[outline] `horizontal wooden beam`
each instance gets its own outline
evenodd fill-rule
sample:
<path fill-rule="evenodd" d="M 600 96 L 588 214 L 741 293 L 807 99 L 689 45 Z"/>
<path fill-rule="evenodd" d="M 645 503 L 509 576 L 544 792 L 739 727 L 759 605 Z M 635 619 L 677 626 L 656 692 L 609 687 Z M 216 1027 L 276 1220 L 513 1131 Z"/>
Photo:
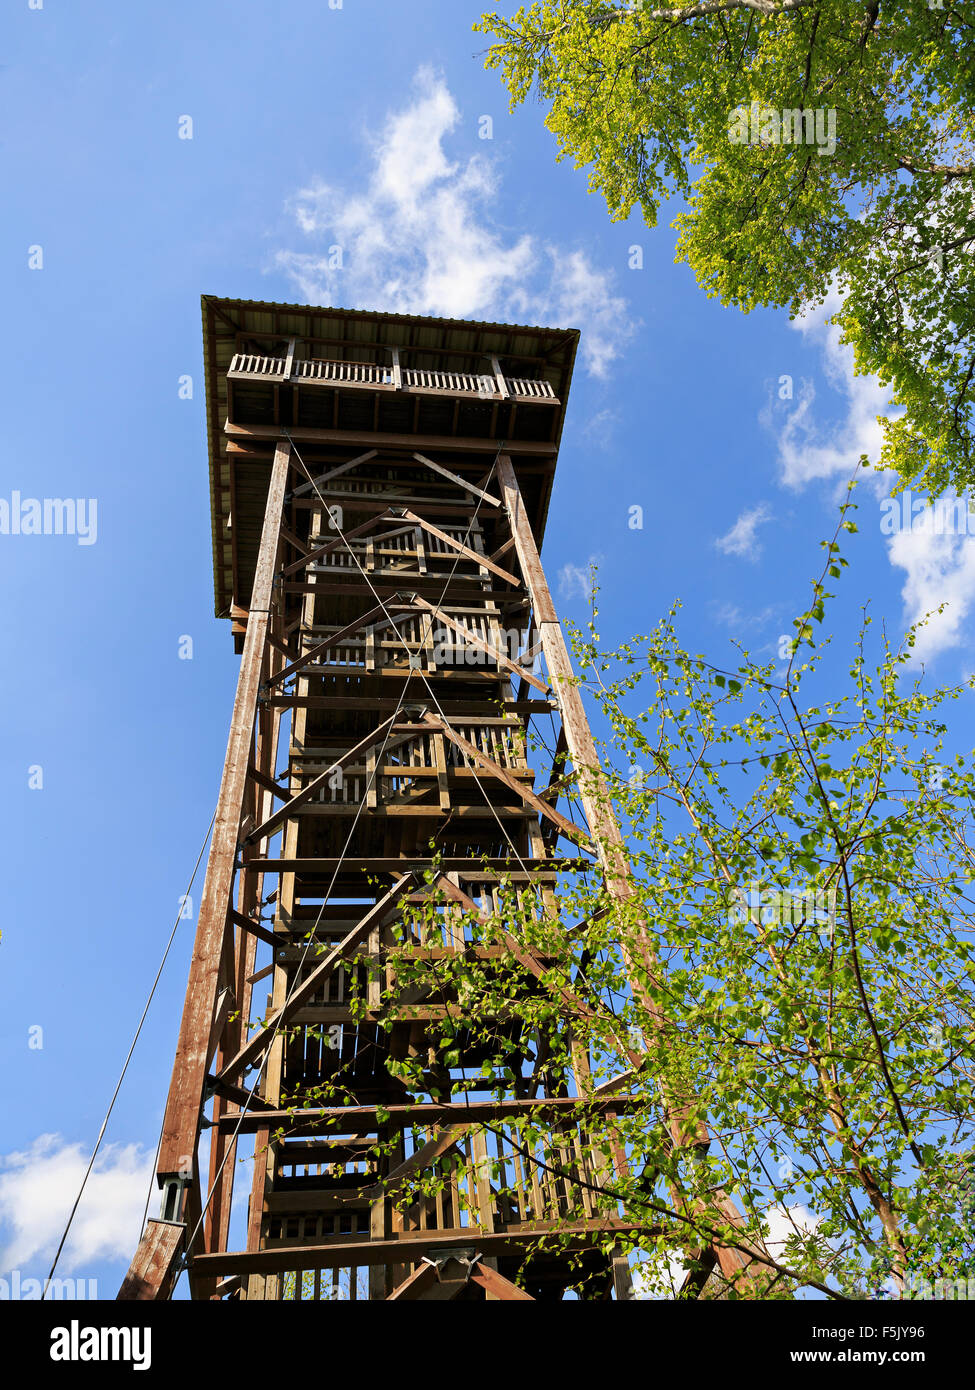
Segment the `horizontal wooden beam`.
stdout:
<path fill-rule="evenodd" d="M 284 441 L 289 438 L 297 442 L 329 444 L 352 447 L 422 449 L 481 454 L 496 454 L 499 442 L 495 439 L 457 436 L 446 441 L 443 435 L 420 435 L 291 426 L 287 427 L 233 424 L 227 420 L 223 430 L 229 438 L 241 440 L 250 439 Z M 556 457 L 559 446 L 549 441 L 527 441 L 508 441 L 508 456 Z"/>
<path fill-rule="evenodd" d="M 360 870 L 364 873 L 403 873 L 411 864 L 421 864 L 425 867 L 433 862 L 430 856 L 419 854 L 411 857 L 359 857 L 352 861 L 337 857 L 307 858 L 257 858 L 246 861 L 248 869 L 264 873 L 289 873 L 324 876 L 344 867 L 350 872 Z M 536 858 L 526 856 L 516 861 L 506 858 L 489 858 L 475 861 L 469 857 L 446 857 L 439 862 L 443 872 L 461 873 L 469 881 L 477 882 L 500 876 L 510 876 L 513 881 L 520 881 L 537 874 L 592 870 L 591 860 L 583 858 Z"/>
<path fill-rule="evenodd" d="M 331 695 L 313 696 L 293 696 L 282 695 L 268 697 L 268 704 L 275 706 L 332 710 L 360 710 L 379 713 L 396 710 L 403 703 L 392 696 L 373 699 L 360 696 Z M 540 700 L 505 701 L 487 701 L 488 708 L 501 709 L 510 714 L 545 714 L 555 710 L 556 706 L 552 702 Z M 438 700 L 438 706 L 447 717 L 482 717 L 486 706 L 485 701 L 464 700 L 460 701 Z M 412 673 L 404 672 L 404 680 Z"/>
<path fill-rule="evenodd" d="M 624 1113 L 646 1104 L 646 1097 L 638 1094 L 623 1094 L 610 1097 L 546 1097 L 496 1101 L 427 1102 L 383 1107 L 383 1124 L 393 1128 L 453 1125 L 461 1121 L 470 1125 L 494 1122 L 506 1123 L 524 1116 L 537 1123 L 541 1120 L 563 1121 L 575 1116 L 585 1121 L 598 1114 Z M 287 1132 L 315 1128 L 328 1128 L 340 1134 L 367 1134 L 375 1132 L 380 1122 L 376 1106 L 352 1106 L 341 1108 L 282 1109 L 262 1112 L 259 1116 L 224 1115 L 218 1123 L 222 1131 L 233 1132 L 239 1120 L 244 1133 L 264 1126 Z"/>
<path fill-rule="evenodd" d="M 194 1274 L 202 1278 L 233 1274 L 271 1273 L 385 1264 L 418 1264 L 428 1252 L 472 1250 L 486 1256 L 523 1253 L 526 1247 L 558 1237 L 560 1248 L 578 1252 L 626 1236 L 656 1237 L 659 1228 L 609 1218 L 588 1223 L 542 1222 L 512 1226 L 503 1231 L 487 1232 L 473 1226 L 457 1233 L 431 1230 L 421 1233 L 405 1233 L 399 1238 L 372 1240 L 366 1235 L 329 1244 L 288 1246 L 260 1251 L 210 1252 L 196 1256 L 190 1264 Z"/>
<path fill-rule="evenodd" d="M 469 587 L 471 583 L 470 576 L 461 576 L 463 583 L 451 580 L 445 593 L 443 577 L 402 573 L 397 580 L 390 574 L 379 578 L 370 577 L 369 593 L 374 592 L 377 598 L 394 600 L 406 589 L 418 592 L 427 591 L 452 605 L 467 602 L 480 605 L 493 602 L 515 611 L 527 606 L 527 597 L 517 595 L 508 590 L 488 590 Z M 364 594 L 364 584 L 325 583 L 320 570 L 318 579 L 286 581 L 282 587 L 286 593 L 312 593 L 321 596 L 361 600 Z M 332 572 L 348 575 L 349 569 Z"/>

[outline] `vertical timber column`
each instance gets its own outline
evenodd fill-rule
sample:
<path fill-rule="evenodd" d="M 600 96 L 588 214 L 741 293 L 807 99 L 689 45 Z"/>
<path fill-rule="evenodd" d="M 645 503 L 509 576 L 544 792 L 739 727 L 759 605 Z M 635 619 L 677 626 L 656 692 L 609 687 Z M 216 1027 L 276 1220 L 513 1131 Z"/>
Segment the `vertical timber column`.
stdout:
<path fill-rule="evenodd" d="M 498 460 L 498 475 L 522 572 L 532 600 L 534 620 L 561 711 L 566 746 L 578 777 L 580 796 L 611 894 L 620 904 L 633 895 L 624 843 L 610 802 L 585 710 L 574 677 L 571 661 L 509 455 L 501 454 Z M 656 953 L 644 927 L 640 926 L 638 938 L 644 960 L 637 962 L 629 952 L 626 961 L 631 974 L 652 973 Z M 658 1027 L 664 1022 L 661 1013 L 640 991 Z"/>
<path fill-rule="evenodd" d="M 196 1153 L 207 1069 L 217 1041 L 213 1036 L 215 1007 L 225 949 L 239 835 L 258 704 L 258 696 L 271 613 L 275 568 L 290 460 L 290 444 L 280 444 L 274 456 L 225 763 L 223 771 L 172 1078 L 166 1109 L 157 1173 L 161 1182 L 185 1173 L 187 1161 Z"/>
<path fill-rule="evenodd" d="M 567 749 L 579 780 L 579 793 L 611 896 L 622 906 L 634 895 L 625 845 L 614 814 L 579 690 L 575 684 L 572 664 L 542 566 L 510 456 L 501 453 L 498 460 L 498 474 L 524 579 L 532 598 L 534 615 L 549 673 L 559 701 Z M 665 1026 L 665 1017 L 641 987 L 641 978 L 653 978 L 657 968 L 656 948 L 642 921 L 635 929 L 638 956 L 621 941 L 621 950 L 634 993 L 642 1000 L 656 1029 Z M 711 1139 L 707 1128 L 700 1120 L 689 1124 L 681 1100 L 662 1093 L 672 1139 L 677 1145 L 707 1147 Z M 733 1279 L 743 1271 L 752 1278 L 758 1269 L 742 1251 L 717 1244 L 712 1247 L 725 1276 Z M 726 1193 L 715 1193 L 715 1215 L 734 1227 L 741 1225 L 741 1216 Z"/>
<path fill-rule="evenodd" d="M 217 1122 L 211 1133 L 210 1183 L 213 1194 L 210 1206 L 206 1246 L 208 1250 L 226 1249 L 229 1232 L 237 1142 L 223 1132 Z M 247 1039 L 246 1022 L 250 1017 L 253 988 L 250 977 L 254 974 L 258 937 L 238 927 L 234 990 L 239 1018 L 227 1028 L 214 1062 L 214 1070 L 217 1074 Z M 257 768 L 273 774 L 276 764 L 282 712 L 267 705 L 259 712 L 254 763 Z M 259 846 L 248 846 L 243 853 L 244 872 L 238 875 L 238 915 L 245 918 L 260 914 L 264 875 L 247 869 L 247 860 L 259 854 Z M 255 824 L 261 824 L 274 811 L 274 798 L 270 792 L 255 782 L 250 787 L 250 799 L 245 801 L 245 812 L 251 809 Z M 272 678 L 285 662 L 281 652 L 270 648 L 268 652 L 270 674 Z M 218 1095 L 215 1099 L 214 1122 L 230 1111 L 230 1102 Z"/>

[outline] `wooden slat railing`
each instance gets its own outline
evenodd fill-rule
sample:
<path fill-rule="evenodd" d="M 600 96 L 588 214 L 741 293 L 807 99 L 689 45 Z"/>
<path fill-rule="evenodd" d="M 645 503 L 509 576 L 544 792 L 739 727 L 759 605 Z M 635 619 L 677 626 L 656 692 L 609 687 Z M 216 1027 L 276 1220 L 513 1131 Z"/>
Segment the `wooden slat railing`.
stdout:
<path fill-rule="evenodd" d="M 332 382 L 355 387 L 396 390 L 393 369 L 389 365 L 365 362 L 311 359 L 293 362 L 291 380 L 299 382 Z M 404 368 L 402 372 L 403 389 L 408 390 L 437 391 L 475 395 L 485 399 L 502 399 L 502 394 L 493 375 Z M 283 380 L 287 369 L 287 358 L 238 353 L 233 356 L 228 372 L 229 379 Z M 510 399 L 558 404 L 551 382 L 544 379 L 508 378 L 505 383 Z"/>

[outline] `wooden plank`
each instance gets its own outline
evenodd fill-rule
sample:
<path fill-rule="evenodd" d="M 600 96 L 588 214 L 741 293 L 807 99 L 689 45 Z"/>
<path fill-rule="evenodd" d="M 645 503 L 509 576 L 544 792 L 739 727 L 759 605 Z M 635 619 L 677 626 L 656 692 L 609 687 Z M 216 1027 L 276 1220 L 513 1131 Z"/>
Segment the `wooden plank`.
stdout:
<path fill-rule="evenodd" d="M 337 536 L 328 542 L 306 552 L 302 557 L 283 568 L 282 574 L 286 577 L 305 568 L 310 564 L 344 545 L 349 541 L 370 532 L 383 521 L 391 519 L 391 515 L 387 509 L 355 527 Z"/>
<path fill-rule="evenodd" d="M 274 1107 L 255 1094 L 251 1094 L 247 1089 L 233 1084 L 218 1077 L 208 1077 L 208 1084 L 212 1086 L 215 1093 L 241 1107 L 258 1112 L 273 1111 Z"/>
<path fill-rule="evenodd" d="M 502 453 L 498 459 L 498 473 L 523 572 L 530 592 L 551 681 L 559 701 L 569 754 L 578 778 L 579 794 L 600 856 L 609 895 L 623 906 L 634 894 L 625 846 L 615 817 L 562 631 L 558 622 L 510 458 Z M 642 981 L 658 978 L 660 969 L 657 951 L 645 920 L 619 945 L 631 987 L 644 1009 L 651 1029 L 659 1032 L 666 1028 L 666 1017 Z M 676 1145 L 708 1147 L 710 1138 L 707 1126 L 690 1112 L 687 1102 L 663 1089 L 667 1124 Z M 724 1246 L 714 1247 L 722 1271 L 735 1278 L 748 1263 L 739 1252 Z M 722 1218 L 733 1225 L 741 1221 L 735 1205 L 724 1193 L 716 1193 L 711 1200 Z M 709 1204 L 699 1202 L 695 1207 L 706 1218 Z"/>
<path fill-rule="evenodd" d="M 466 1122 L 473 1125 L 496 1121 L 506 1123 L 523 1116 L 529 1116 L 535 1125 L 541 1120 L 562 1121 L 567 1117 L 584 1119 L 590 1116 L 632 1111 L 647 1105 L 646 1095 L 625 1094 L 609 1097 L 539 1097 L 497 1101 L 425 1102 L 408 1105 L 392 1104 L 383 1108 L 384 1122 L 393 1130 L 410 1126 L 440 1126 L 456 1124 L 460 1113 Z M 283 1132 L 297 1132 L 314 1127 L 344 1135 L 375 1133 L 379 1121 L 376 1106 L 351 1106 L 342 1108 L 286 1108 L 262 1112 L 258 1115 L 224 1116 L 219 1127 L 232 1130 L 239 1120 L 242 1133 L 248 1133 L 267 1125 Z"/>
<path fill-rule="evenodd" d="M 420 526 L 430 534 L 435 536 L 469 559 L 486 568 L 504 580 L 519 588 L 521 584 L 517 577 L 499 566 L 490 558 L 483 554 L 479 554 L 419 516 L 408 508 L 404 508 L 404 515 Z"/>
<path fill-rule="evenodd" d="M 520 780 L 453 730 L 435 715 L 427 714 L 423 719 L 433 728 L 439 729 L 446 738 L 493 776 L 499 780 L 540 815 L 552 821 L 565 836 L 593 854 L 597 852 L 583 831 L 535 793 Z"/>
<path fill-rule="evenodd" d="M 527 607 L 527 599 L 520 595 L 513 595 L 510 590 L 488 590 L 470 587 L 472 581 L 468 576 L 454 577 L 445 595 L 443 576 L 411 574 L 407 575 L 400 571 L 373 579 L 368 592 L 376 597 L 394 601 L 403 594 L 404 589 L 435 594 L 442 601 L 449 601 L 451 605 L 497 603 L 507 611 L 516 612 Z M 349 569 L 337 569 L 319 572 L 316 581 L 287 581 L 282 585 L 286 593 L 309 593 L 321 597 L 349 598 L 361 601 L 365 594 L 361 578 L 354 584 L 343 584 L 328 582 L 323 578 L 324 573 L 349 576 Z"/>
<path fill-rule="evenodd" d="M 256 938 L 276 948 L 280 943 L 277 937 L 256 921 L 233 910 L 231 917 L 234 924 L 244 931 L 251 934 Z"/>
<path fill-rule="evenodd" d="M 398 1285 L 385 1301 L 407 1301 L 419 1298 L 426 1291 L 437 1283 L 437 1271 L 432 1263 L 424 1262 L 418 1266 L 416 1270 Z"/>
<path fill-rule="evenodd" d="M 500 508 L 503 504 L 497 499 L 474 484 L 447 469 L 420 452 L 414 451 L 413 457 L 432 470 L 495 508 Z M 453 439 L 450 446 L 453 447 Z"/>
<path fill-rule="evenodd" d="M 117 1295 L 118 1301 L 163 1301 L 168 1299 L 177 1276 L 177 1267 L 186 1233 L 186 1224 L 150 1218 L 137 1250 Z"/>
<path fill-rule="evenodd" d="M 382 1196 L 395 1194 L 404 1179 L 422 1171 L 438 1159 L 452 1151 L 463 1137 L 470 1132 L 471 1126 L 464 1124 L 450 1126 L 442 1130 L 401 1163 L 397 1165 L 374 1186 L 360 1190 L 359 1195 L 373 1201 Z"/>
<path fill-rule="evenodd" d="M 300 554 L 306 554 L 308 548 L 305 542 L 300 539 L 288 526 L 282 524 L 281 529 L 281 536 L 285 540 Z"/>
<path fill-rule="evenodd" d="M 471 1281 L 482 1287 L 500 1301 L 535 1301 L 532 1296 L 503 1276 L 490 1266 L 479 1261 L 471 1274 Z"/>
<path fill-rule="evenodd" d="M 548 686 L 488 643 L 444 613 L 441 609 L 415 593 L 412 598 L 414 606 L 429 612 L 462 637 L 466 643 L 483 651 L 501 666 L 523 679 L 545 695 L 548 691 Z"/>
<path fill-rule="evenodd" d="M 412 450 L 417 448 L 442 449 L 445 445 L 445 436 L 408 433 L 395 433 L 313 427 L 235 424 L 228 420 L 224 423 L 224 432 L 229 438 L 239 440 L 281 440 L 290 437 L 294 442 L 374 447 L 378 449 L 402 448 Z M 448 441 L 450 452 L 494 455 L 498 446 L 495 438 L 451 436 Z M 558 453 L 557 445 L 550 441 L 536 441 L 518 440 L 514 451 L 520 455 L 551 459 Z"/>
<path fill-rule="evenodd" d="M 532 881 L 539 876 L 547 875 L 554 878 L 558 872 L 592 870 L 590 859 L 565 857 L 539 858 L 526 855 L 517 860 L 509 858 L 490 858 L 473 860 L 469 857 L 452 856 L 441 859 L 440 863 L 445 872 L 457 872 L 470 881 L 477 881 L 508 877 L 514 882 Z M 402 873 L 412 864 L 430 865 L 434 859 L 428 854 L 419 853 L 414 856 L 384 857 L 359 857 L 353 862 L 334 856 L 311 858 L 257 858 L 251 861 L 251 867 L 265 873 L 294 873 L 322 879 L 330 875 L 337 869 L 345 868 L 351 877 L 354 872 L 373 873 Z"/>
<path fill-rule="evenodd" d="M 608 1218 L 592 1223 L 539 1222 L 519 1224 L 491 1234 L 472 1228 L 458 1232 L 433 1229 L 404 1233 L 401 1237 L 374 1241 L 368 1236 L 326 1244 L 272 1247 L 256 1252 L 210 1252 L 195 1256 L 191 1265 L 200 1276 L 258 1272 L 284 1272 L 300 1268 L 305 1270 L 391 1263 L 419 1263 L 427 1252 L 475 1250 L 482 1254 L 514 1254 L 558 1236 L 559 1248 L 575 1252 L 603 1245 L 611 1235 L 656 1237 L 661 1227 Z"/>
<path fill-rule="evenodd" d="M 349 461 L 330 470 L 307 482 L 296 487 L 291 494 L 291 498 L 296 498 L 324 485 L 332 479 L 373 458 L 377 453 L 377 449 L 370 449 Z"/>
<path fill-rule="evenodd" d="M 503 400 L 509 399 L 509 390 L 504 376 L 502 372 L 499 360 L 496 355 L 492 355 L 490 358 L 495 379 L 497 390 Z"/>
<path fill-rule="evenodd" d="M 541 564 L 530 523 L 509 455 L 501 453 L 497 462 L 499 481 L 512 532 L 519 563 L 532 599 L 536 624 L 557 623 L 557 616 Z"/>
<path fill-rule="evenodd" d="M 288 791 L 251 764 L 248 769 L 248 776 L 266 791 L 280 799 L 287 799 Z"/>
<path fill-rule="evenodd" d="M 335 773 L 354 761 L 359 754 L 386 738 L 394 724 L 395 716 L 391 716 L 337 759 L 260 825 L 249 833 L 243 843 L 247 844 L 254 843 L 270 835 L 301 806 L 309 800 Z"/>
<path fill-rule="evenodd" d="M 338 644 L 347 637 L 378 617 L 384 616 L 388 606 L 379 605 L 371 609 L 328 638 L 315 645 L 302 655 L 283 668 L 266 682 L 266 688 L 269 689 L 305 666 L 323 652 Z M 361 597 L 361 589 L 356 594 Z"/>
<path fill-rule="evenodd" d="M 287 708 L 310 708 L 326 710 L 384 712 L 397 709 L 401 702 L 391 697 L 373 698 L 340 695 L 336 696 L 271 696 L 268 703 Z M 555 708 L 550 702 L 539 700 L 509 701 L 494 701 L 492 708 L 500 706 L 509 713 L 521 715 L 547 714 Z M 439 700 L 439 706 L 447 717 L 482 717 L 485 706 L 483 701 L 465 700 L 461 701 Z"/>
<path fill-rule="evenodd" d="M 253 742 L 256 711 L 269 622 L 279 535 L 291 450 L 286 442 L 276 449 L 269 484 L 264 521 L 225 762 L 221 782 L 174 1065 L 165 1114 L 157 1170 L 164 1179 L 184 1173 L 187 1157 L 196 1154 L 205 1081 L 210 1061 L 209 1044 L 231 901 L 238 838 Z"/>
<path fill-rule="evenodd" d="M 217 1081 L 231 1081 L 247 1064 L 257 1058 L 271 1042 L 276 1031 L 304 1005 L 330 976 L 341 961 L 368 937 L 371 932 L 415 885 L 416 879 L 412 873 L 405 873 L 399 882 L 383 896 L 301 982 L 290 990 L 286 1002 L 265 1020 L 262 1030 L 253 1035 L 226 1064 L 218 1076 Z"/>
<path fill-rule="evenodd" d="M 446 759 L 446 752 L 444 739 L 442 733 L 436 733 L 432 739 L 437 774 L 439 809 L 445 814 L 451 811 L 450 782 Z"/>

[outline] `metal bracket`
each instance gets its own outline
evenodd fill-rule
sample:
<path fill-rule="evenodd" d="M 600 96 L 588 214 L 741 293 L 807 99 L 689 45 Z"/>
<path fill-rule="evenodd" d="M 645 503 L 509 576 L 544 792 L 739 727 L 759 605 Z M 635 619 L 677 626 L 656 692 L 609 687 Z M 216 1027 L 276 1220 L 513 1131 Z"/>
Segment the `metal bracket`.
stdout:
<path fill-rule="evenodd" d="M 471 1247 L 452 1250 L 432 1249 L 422 1257 L 422 1262 L 431 1265 L 434 1269 L 437 1276 L 438 1282 L 442 1282 L 441 1272 L 443 1267 L 452 1260 L 460 1264 L 465 1269 L 465 1283 L 469 1282 L 475 1267 L 483 1256 Z"/>

